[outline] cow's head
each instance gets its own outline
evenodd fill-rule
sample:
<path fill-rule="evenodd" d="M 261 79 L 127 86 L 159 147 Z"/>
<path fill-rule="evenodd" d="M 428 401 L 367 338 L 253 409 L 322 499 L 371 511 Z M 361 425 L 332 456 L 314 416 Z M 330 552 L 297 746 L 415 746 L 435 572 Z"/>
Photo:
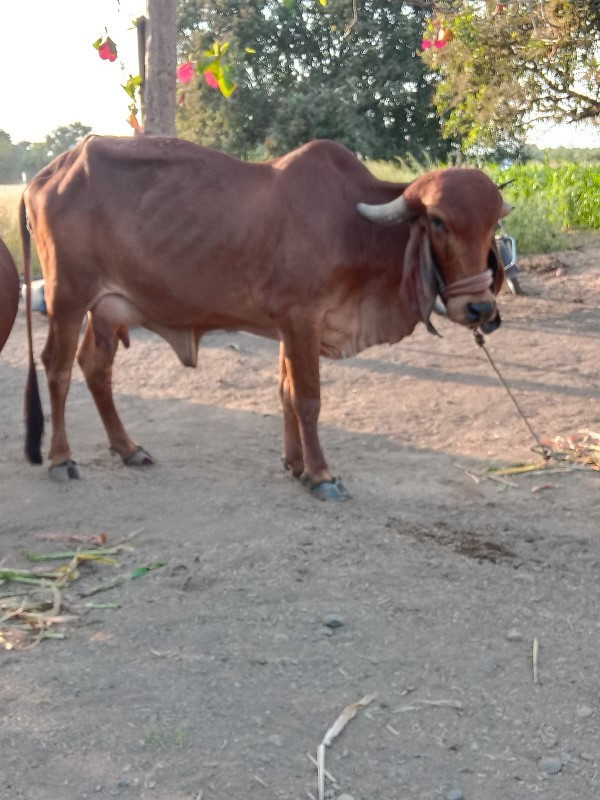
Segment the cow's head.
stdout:
<path fill-rule="evenodd" d="M 484 173 L 476 169 L 451 168 L 428 172 L 411 183 L 402 194 L 390 202 L 379 205 L 358 204 L 358 211 L 374 223 L 389 225 L 411 222 L 411 232 L 404 256 L 403 285 L 411 286 L 411 295 L 417 304 L 422 320 L 427 321 L 437 295 L 444 301 L 450 319 L 471 328 L 480 328 L 488 334 L 501 324 L 495 298 L 502 285 L 504 275 L 503 268 L 494 240 L 494 234 L 498 221 L 510 211 L 510 206 L 504 202 L 497 187 Z"/>

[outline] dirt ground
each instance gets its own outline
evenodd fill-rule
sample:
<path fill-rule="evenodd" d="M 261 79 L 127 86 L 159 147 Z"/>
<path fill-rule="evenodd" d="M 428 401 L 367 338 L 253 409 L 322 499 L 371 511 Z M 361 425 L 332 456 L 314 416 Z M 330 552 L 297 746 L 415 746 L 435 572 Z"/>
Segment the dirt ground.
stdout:
<path fill-rule="evenodd" d="M 117 565 L 85 564 L 66 592 L 64 609 L 80 619 L 56 628 L 68 638 L 44 641 L 28 652 L 0 649 L 0 799 L 5 800 L 78 800 L 109 797 L 151 800 L 242 800 L 317 797 L 316 769 L 308 758 L 343 708 L 370 692 L 378 694 L 327 749 L 327 797 L 360 800 L 531 800 L 593 800 L 600 793 L 600 473 L 588 469 L 511 476 L 512 486 L 477 477 L 490 466 L 537 461 L 529 433 L 469 332 L 442 320 L 438 340 L 423 329 L 394 347 L 376 347 L 347 362 L 323 362 L 322 441 L 331 464 L 353 497 L 346 504 L 318 502 L 281 469 L 276 343 L 241 334 L 214 334 L 202 341 L 199 370 L 183 370 L 167 345 L 145 332 L 134 333 L 131 350 L 118 353 L 115 382 L 118 407 L 131 435 L 157 458 L 154 468 L 127 469 L 108 451 L 103 429 L 77 367 L 67 407 L 70 440 L 84 478 L 61 486 L 49 480 L 45 467 L 31 467 L 22 456 L 22 399 L 26 361 L 23 311 L 0 358 L 0 565 L 31 568 L 22 551 L 63 549 L 69 545 L 37 540 L 38 533 L 107 534 L 109 546 L 133 534 Z M 486 343 L 539 437 L 600 429 L 600 246 L 522 262 L 526 297 L 500 296 L 504 324 Z M 142 565 L 165 564 L 102 593 L 86 594 Z M 39 363 L 47 320 L 36 314 L 34 339 Z M 535 684 L 532 655 L 534 639 L 539 644 Z M 42 371 L 44 411 L 50 410 Z"/>

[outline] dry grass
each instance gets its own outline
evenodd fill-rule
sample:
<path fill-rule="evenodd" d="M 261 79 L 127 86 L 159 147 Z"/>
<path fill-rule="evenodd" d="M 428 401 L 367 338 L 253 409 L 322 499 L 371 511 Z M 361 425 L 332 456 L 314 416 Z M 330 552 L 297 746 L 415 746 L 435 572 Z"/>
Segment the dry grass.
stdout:
<path fill-rule="evenodd" d="M 22 274 L 22 253 L 19 226 L 18 214 L 20 198 L 24 188 L 24 184 L 16 184 L 12 185 L 0 185 L 0 236 L 12 254 L 18 269 Z M 37 254 L 33 245 L 32 250 L 32 272 L 35 277 L 41 277 L 41 272 Z"/>

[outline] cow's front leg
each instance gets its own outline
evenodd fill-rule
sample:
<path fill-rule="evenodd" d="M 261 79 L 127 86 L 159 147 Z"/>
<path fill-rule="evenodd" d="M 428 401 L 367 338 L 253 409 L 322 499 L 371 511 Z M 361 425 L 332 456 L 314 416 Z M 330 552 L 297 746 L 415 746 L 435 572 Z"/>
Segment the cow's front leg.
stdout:
<path fill-rule="evenodd" d="M 85 334 L 77 356 L 79 364 L 84 374 L 87 385 L 92 395 L 108 436 L 110 448 L 120 456 L 126 466 L 144 466 L 153 464 L 154 460 L 143 448 L 138 446 L 128 436 L 115 407 L 112 388 L 112 367 L 119 341 L 116 329 L 103 330 L 103 336 L 99 340 L 91 318 L 89 319 Z"/>
<path fill-rule="evenodd" d="M 307 324 L 303 324 L 284 334 L 280 352 L 280 390 L 282 398 L 284 418 L 284 458 L 295 474 L 299 474 L 299 469 L 303 465 L 301 479 L 308 484 L 311 492 L 321 499 L 346 500 L 348 496 L 342 484 L 334 478 L 327 464 L 319 442 L 317 429 L 320 406 L 319 341 L 317 329 Z"/>
<path fill-rule="evenodd" d="M 304 471 L 304 463 L 302 445 L 297 418 L 292 403 L 290 387 L 290 380 L 287 373 L 285 355 L 285 347 L 281 341 L 279 355 L 279 392 L 281 400 L 283 413 L 283 448 L 282 459 L 285 469 L 291 471 L 295 478 L 299 478 Z"/>
<path fill-rule="evenodd" d="M 53 316 L 49 316 L 47 341 L 42 356 L 47 378 L 51 408 L 52 434 L 51 438 L 49 475 L 54 480 L 64 482 L 80 477 L 79 468 L 71 456 L 71 452 L 66 432 L 65 415 L 66 400 L 71 381 L 72 367 L 77 347 L 81 323 L 81 319 L 73 318 L 59 321 Z"/>

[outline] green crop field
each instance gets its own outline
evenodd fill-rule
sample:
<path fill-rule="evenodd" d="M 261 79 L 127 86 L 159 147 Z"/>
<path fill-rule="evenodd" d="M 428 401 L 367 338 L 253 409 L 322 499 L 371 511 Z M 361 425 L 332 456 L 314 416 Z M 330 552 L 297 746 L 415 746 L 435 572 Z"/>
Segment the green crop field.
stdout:
<path fill-rule="evenodd" d="M 600 166 L 589 166 L 573 163 L 551 166 L 532 162 L 524 165 L 513 165 L 507 168 L 491 165 L 484 166 L 484 171 L 499 185 L 508 181 L 513 182 L 503 190 L 504 198 L 515 207 L 505 222 L 506 231 L 516 237 L 519 253 L 540 253 L 566 249 L 578 244 L 582 239 L 582 232 L 594 231 L 600 233 Z M 424 171 L 437 165 L 399 165 L 377 162 L 371 162 L 366 164 L 377 177 L 384 180 L 409 181 Z"/>

